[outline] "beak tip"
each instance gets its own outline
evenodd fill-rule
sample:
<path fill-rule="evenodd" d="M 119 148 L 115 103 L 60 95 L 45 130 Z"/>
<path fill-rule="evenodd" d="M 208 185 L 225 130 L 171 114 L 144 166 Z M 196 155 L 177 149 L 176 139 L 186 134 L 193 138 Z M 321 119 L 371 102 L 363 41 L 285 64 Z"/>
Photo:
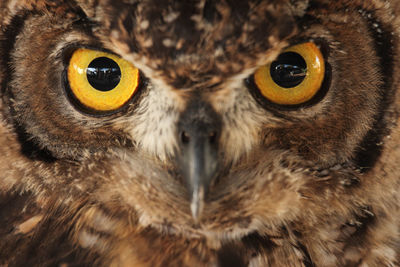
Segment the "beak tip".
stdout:
<path fill-rule="evenodd" d="M 193 191 L 192 196 L 190 207 L 193 219 L 197 222 L 200 218 L 203 210 L 204 204 L 204 195 L 205 197 L 204 187 L 199 187 L 198 189 Z"/>

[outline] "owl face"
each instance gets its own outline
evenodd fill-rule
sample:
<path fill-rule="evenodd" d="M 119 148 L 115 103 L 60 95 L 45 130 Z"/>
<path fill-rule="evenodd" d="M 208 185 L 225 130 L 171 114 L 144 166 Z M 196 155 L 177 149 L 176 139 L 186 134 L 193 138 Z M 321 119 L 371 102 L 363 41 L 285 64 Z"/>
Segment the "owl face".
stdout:
<path fill-rule="evenodd" d="M 373 162 L 365 154 L 379 152 L 378 146 L 370 145 L 371 133 L 379 132 L 379 110 L 387 101 L 385 89 L 391 82 L 392 49 L 385 44 L 393 38 L 390 26 L 371 27 L 376 22 L 374 15 L 365 11 L 362 4 L 338 3 L 336 10 L 327 14 L 321 12 L 328 3 L 319 0 L 309 7 L 306 1 L 120 1 L 116 3 L 104 0 L 95 5 L 87 1 L 66 2 L 60 7 L 48 5 L 44 13 L 33 14 L 27 19 L 9 54 L 12 63 L 5 95 L 26 157 L 39 162 L 47 174 L 31 174 L 64 196 L 65 204 L 80 197 L 118 210 L 136 218 L 141 226 L 151 226 L 170 232 L 183 232 L 195 236 L 199 234 L 221 238 L 232 238 L 256 231 L 267 233 L 284 222 L 307 219 L 304 210 L 324 209 L 328 198 L 346 198 L 357 176 Z"/>

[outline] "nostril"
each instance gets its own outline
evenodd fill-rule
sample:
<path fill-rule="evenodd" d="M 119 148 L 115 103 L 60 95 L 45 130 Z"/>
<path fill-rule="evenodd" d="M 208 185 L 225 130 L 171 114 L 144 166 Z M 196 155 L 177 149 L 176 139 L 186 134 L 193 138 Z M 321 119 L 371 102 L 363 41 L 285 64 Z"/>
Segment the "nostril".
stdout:
<path fill-rule="evenodd" d="M 210 133 L 209 136 L 209 142 L 210 144 L 214 144 L 216 141 L 217 137 L 217 133 L 214 131 Z"/>
<path fill-rule="evenodd" d="M 181 140 L 183 144 L 188 144 L 190 141 L 190 137 L 188 133 L 184 131 L 182 131 L 181 134 Z"/>

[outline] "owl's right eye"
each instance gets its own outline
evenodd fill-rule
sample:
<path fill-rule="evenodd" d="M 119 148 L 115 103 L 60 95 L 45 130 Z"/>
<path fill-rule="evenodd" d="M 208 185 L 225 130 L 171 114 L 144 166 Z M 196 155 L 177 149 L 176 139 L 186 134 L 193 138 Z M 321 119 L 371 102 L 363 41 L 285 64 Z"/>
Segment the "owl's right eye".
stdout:
<path fill-rule="evenodd" d="M 132 97 L 138 89 L 140 74 L 139 70 L 129 62 L 115 55 L 105 52 L 87 49 L 76 49 L 73 53 L 68 66 L 67 73 L 68 83 L 71 95 L 82 106 L 86 109 L 95 112 L 108 112 L 117 110 L 124 106 Z"/>

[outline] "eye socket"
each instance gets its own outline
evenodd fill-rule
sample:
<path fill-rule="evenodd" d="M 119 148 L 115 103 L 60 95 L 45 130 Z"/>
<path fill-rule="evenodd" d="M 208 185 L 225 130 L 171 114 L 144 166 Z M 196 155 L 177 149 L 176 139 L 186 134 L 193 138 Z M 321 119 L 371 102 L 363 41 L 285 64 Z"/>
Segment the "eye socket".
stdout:
<path fill-rule="evenodd" d="M 114 111 L 124 106 L 131 98 L 137 90 L 139 85 L 139 70 L 130 63 L 115 55 L 105 52 L 87 49 L 77 49 L 72 54 L 67 71 L 67 76 L 70 90 L 74 98 L 84 107 L 92 111 L 103 112 Z"/>
<path fill-rule="evenodd" d="M 297 105 L 302 104 L 312 99 L 320 89 L 324 79 L 325 71 L 325 64 L 323 56 L 320 50 L 314 43 L 309 42 L 290 47 L 282 52 L 276 60 L 269 64 L 261 67 L 254 73 L 254 81 L 258 89 L 263 96 L 270 101 L 276 104 L 283 105 Z"/>

